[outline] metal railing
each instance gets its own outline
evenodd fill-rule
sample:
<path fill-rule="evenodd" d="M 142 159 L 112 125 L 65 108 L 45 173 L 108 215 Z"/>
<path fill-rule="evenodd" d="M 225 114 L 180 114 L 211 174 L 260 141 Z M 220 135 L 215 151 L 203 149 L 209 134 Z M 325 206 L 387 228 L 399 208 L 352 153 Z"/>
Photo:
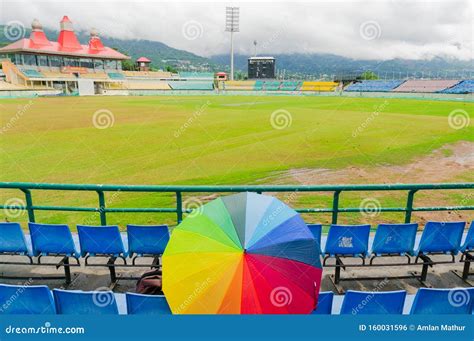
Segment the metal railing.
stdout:
<path fill-rule="evenodd" d="M 4 209 L 27 210 L 29 221 L 35 222 L 35 211 L 97 212 L 100 216 L 101 225 L 107 225 L 107 213 L 148 213 L 152 212 L 161 213 L 176 213 L 178 223 L 182 221 L 184 213 L 188 213 L 192 211 L 183 207 L 183 193 L 221 193 L 244 192 L 266 193 L 289 192 L 332 192 L 332 206 L 328 208 L 301 208 L 295 210 L 301 213 L 332 213 L 332 224 L 337 224 L 339 213 L 358 212 L 364 212 L 364 207 L 339 207 L 340 197 L 343 192 L 407 191 L 407 197 L 405 207 L 379 207 L 378 212 L 405 212 L 405 222 L 409 224 L 413 212 L 474 210 L 474 206 L 464 205 L 469 200 L 463 200 L 463 205 L 459 206 L 442 206 L 414 207 L 415 194 L 420 191 L 463 190 L 474 190 L 474 183 L 411 184 L 380 184 L 358 185 L 304 185 L 300 186 L 286 185 L 259 185 L 189 186 L 124 185 L 76 184 L 27 183 L 15 182 L 0 182 L 0 189 L 16 189 L 22 191 L 25 197 L 25 205 L 2 205 L 0 208 Z M 152 208 L 107 208 L 106 203 L 105 192 L 122 192 L 175 193 L 176 207 Z M 98 207 L 45 206 L 35 205 L 33 199 L 32 190 L 75 191 L 97 192 L 98 198 Z M 465 196 L 465 198 L 474 198 L 474 193 Z"/>

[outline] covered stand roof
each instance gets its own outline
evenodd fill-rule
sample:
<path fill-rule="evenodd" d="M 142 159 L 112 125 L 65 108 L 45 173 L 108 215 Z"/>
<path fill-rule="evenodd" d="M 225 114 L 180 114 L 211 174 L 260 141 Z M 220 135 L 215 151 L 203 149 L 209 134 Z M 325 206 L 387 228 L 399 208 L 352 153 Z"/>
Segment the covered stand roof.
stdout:
<path fill-rule="evenodd" d="M 45 34 L 39 21 L 35 19 L 32 24 L 32 31 L 29 38 L 24 38 L 19 40 L 0 49 L 0 53 L 4 53 L 23 52 L 40 54 L 57 55 L 83 57 L 110 59 L 120 59 L 118 60 L 130 59 L 131 58 L 113 49 L 103 45 L 95 28 L 91 32 L 91 37 L 88 45 L 81 45 L 78 40 L 73 29 L 72 23 L 68 17 L 64 16 L 60 23 L 61 29 L 57 42 L 53 42 L 49 41 Z"/>
<path fill-rule="evenodd" d="M 137 59 L 136 62 L 142 62 L 147 63 L 151 62 L 151 60 L 145 57 L 141 57 Z"/>

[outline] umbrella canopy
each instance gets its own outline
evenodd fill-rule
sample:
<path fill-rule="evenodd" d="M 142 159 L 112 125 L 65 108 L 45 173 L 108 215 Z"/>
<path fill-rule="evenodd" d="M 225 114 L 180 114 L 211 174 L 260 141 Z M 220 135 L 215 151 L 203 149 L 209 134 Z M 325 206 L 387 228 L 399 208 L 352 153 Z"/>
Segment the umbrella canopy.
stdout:
<path fill-rule="evenodd" d="M 312 312 L 316 305 L 322 273 L 318 243 L 298 213 L 274 197 L 250 193 L 240 193 L 212 200 L 191 213 L 173 231 L 163 256 L 163 289 L 173 314 L 303 314 Z"/>

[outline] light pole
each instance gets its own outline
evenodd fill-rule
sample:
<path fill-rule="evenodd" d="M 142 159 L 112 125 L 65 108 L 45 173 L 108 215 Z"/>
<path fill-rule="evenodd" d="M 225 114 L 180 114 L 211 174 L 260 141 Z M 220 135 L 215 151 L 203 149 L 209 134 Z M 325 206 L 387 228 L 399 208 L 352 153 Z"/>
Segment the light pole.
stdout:
<path fill-rule="evenodd" d="M 233 33 L 235 32 L 239 32 L 239 7 L 226 7 L 226 26 L 225 30 L 226 32 L 230 32 L 231 42 L 231 52 L 230 50 L 231 63 L 230 80 L 234 80 L 234 54 L 233 37 Z"/>

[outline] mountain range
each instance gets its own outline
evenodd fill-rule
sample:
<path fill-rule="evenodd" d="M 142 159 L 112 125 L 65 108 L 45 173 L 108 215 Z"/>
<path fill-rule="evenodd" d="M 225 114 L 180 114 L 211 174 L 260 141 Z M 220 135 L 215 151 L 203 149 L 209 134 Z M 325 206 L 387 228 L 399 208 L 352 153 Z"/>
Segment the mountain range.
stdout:
<path fill-rule="evenodd" d="M 428 60 L 418 60 L 396 59 L 383 61 L 371 60 L 357 60 L 331 54 L 313 54 L 293 53 L 291 54 L 275 54 L 277 69 L 278 73 L 286 78 L 330 78 L 336 75 L 359 74 L 368 70 L 374 71 L 382 78 L 399 78 L 409 76 L 435 78 L 474 78 L 474 66 L 473 61 L 463 61 L 438 57 Z M 182 71 L 191 71 L 195 70 L 206 71 L 229 71 L 229 55 L 217 55 L 206 58 L 187 51 L 176 49 L 158 41 L 121 39 L 108 37 L 101 37 L 104 44 L 120 51 L 130 56 L 134 59 L 145 56 L 152 60 L 152 65 L 156 68 L 163 68 L 170 66 Z M 247 55 L 235 55 L 235 68 L 243 74 L 247 72 Z M 0 47 L 12 42 L 5 37 L 5 26 L 0 25 Z M 87 44 L 89 37 L 89 32 L 80 31 L 76 33 L 81 43 Z M 45 29 L 46 34 L 50 40 L 55 40 L 58 35 L 58 31 Z M 25 28 L 23 36 L 28 37 L 31 31 Z"/>

